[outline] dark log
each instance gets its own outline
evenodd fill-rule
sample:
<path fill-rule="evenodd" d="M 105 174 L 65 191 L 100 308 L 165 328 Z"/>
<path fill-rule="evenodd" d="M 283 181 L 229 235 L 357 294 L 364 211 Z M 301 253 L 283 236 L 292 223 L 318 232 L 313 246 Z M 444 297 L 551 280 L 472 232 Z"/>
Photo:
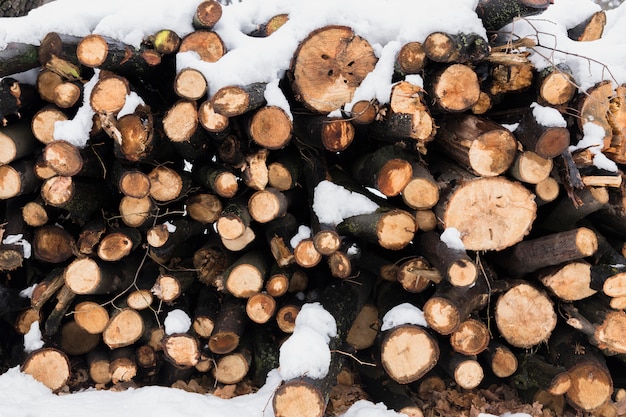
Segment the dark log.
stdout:
<path fill-rule="evenodd" d="M 489 45 L 486 39 L 475 33 L 467 33 L 452 34 L 441 32 L 435 32 L 428 35 L 423 43 L 424 50 L 428 58 L 433 61 L 443 63 L 462 63 L 482 61 L 489 53 Z"/>
<path fill-rule="evenodd" d="M 540 13 L 552 3 L 552 0 L 480 0 L 477 7 L 476 11 L 480 19 L 482 20 L 486 30 L 491 31 L 496 31 L 511 22 L 516 18 L 530 16 Z"/>

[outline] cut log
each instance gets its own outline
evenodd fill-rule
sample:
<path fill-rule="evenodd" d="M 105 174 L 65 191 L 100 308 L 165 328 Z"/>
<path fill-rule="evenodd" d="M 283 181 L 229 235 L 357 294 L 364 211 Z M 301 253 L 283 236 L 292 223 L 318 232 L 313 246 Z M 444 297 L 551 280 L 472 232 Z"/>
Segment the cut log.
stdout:
<path fill-rule="evenodd" d="M 102 341 L 111 349 L 116 349 L 131 345 L 140 339 L 146 328 L 144 320 L 138 312 L 129 308 L 124 308 L 117 311 L 112 316 L 102 334 Z"/>
<path fill-rule="evenodd" d="M 522 182 L 529 184 L 539 184 L 547 178 L 549 177 L 553 167 L 553 163 L 552 159 L 542 157 L 531 151 L 524 151 L 517 153 L 514 161 L 510 168 L 509 172 L 512 177 Z"/>
<path fill-rule="evenodd" d="M 571 70 L 566 66 L 561 64 L 555 66 L 549 67 L 538 73 L 538 97 L 540 104 L 552 106 L 561 106 L 570 102 L 573 98 L 576 92 L 576 85 Z"/>
<path fill-rule="evenodd" d="M 499 378 L 507 378 L 514 374 L 518 368 L 518 362 L 517 358 L 510 348 L 507 345 L 491 340 L 486 350 L 480 355 L 487 360 L 492 372 Z"/>
<path fill-rule="evenodd" d="M 85 355 L 96 347 L 100 341 L 100 336 L 97 334 L 93 334 L 88 332 L 74 321 L 73 320 L 67 322 L 61 326 L 60 334 L 61 338 L 60 347 L 65 353 L 72 356 Z"/>
<path fill-rule="evenodd" d="M 213 375 L 217 382 L 224 384 L 236 384 L 242 381 L 249 372 L 252 358 L 250 354 L 247 350 L 242 350 L 222 356 L 218 359 L 213 370 Z"/>
<path fill-rule="evenodd" d="M 108 311 L 101 305 L 92 301 L 83 301 L 74 306 L 74 319 L 77 325 L 84 329 L 88 334 L 99 334 L 103 332 L 109 321 L 110 317 Z"/>
<path fill-rule="evenodd" d="M 429 209 L 435 206 L 439 200 L 440 192 L 439 187 L 435 180 L 426 167 L 420 162 L 412 162 L 412 177 L 402 191 L 402 196 L 403 200 L 410 208 L 418 210 L 424 210 Z M 419 229 L 425 230 L 421 226 L 418 221 Z"/>
<path fill-rule="evenodd" d="M 291 138 L 293 129 L 291 117 L 285 110 L 277 106 L 265 106 L 258 109 L 251 117 L 249 122 L 248 131 L 250 136 L 254 142 L 261 146 L 271 150 L 281 149 L 288 145 Z M 219 113 L 219 109 L 215 110 Z"/>
<path fill-rule="evenodd" d="M 499 297 L 495 306 L 495 317 L 497 328 L 504 339 L 514 347 L 528 348 L 547 341 L 556 326 L 557 319 L 553 303 L 548 295 L 528 283 L 521 281 L 510 288 Z"/>
<path fill-rule="evenodd" d="M 477 360 L 475 356 L 470 356 L 464 355 L 454 352 L 450 356 L 446 364 L 446 369 L 458 386 L 464 389 L 474 389 L 481 383 L 484 377 L 484 371 L 481 365 Z"/>
<path fill-rule="evenodd" d="M 177 333 L 175 334 L 167 335 L 162 342 L 164 358 L 176 366 L 183 368 L 192 367 L 198 363 L 200 356 L 199 346 L 196 338 L 188 334 L 182 333 Z"/>
<path fill-rule="evenodd" d="M 423 70 L 426 62 L 426 56 L 422 42 L 408 42 L 402 46 L 396 57 L 395 68 L 396 71 L 403 75 L 410 74 L 416 74 Z"/>
<path fill-rule="evenodd" d="M 537 105 L 532 111 L 525 114 L 515 132 L 518 139 L 525 149 L 531 151 L 544 158 L 552 158 L 561 154 L 570 143 L 570 134 L 565 125 L 565 121 L 561 124 L 557 124 L 551 121 L 546 121 L 541 119 L 541 111 L 546 111 Z"/>
<path fill-rule="evenodd" d="M 288 203 L 287 198 L 281 191 L 270 187 L 268 187 L 263 190 L 257 191 L 251 195 L 248 201 L 248 210 L 252 219 L 260 223 L 266 223 L 280 217 L 284 216 L 287 212 Z"/>
<path fill-rule="evenodd" d="M 265 37 L 269 36 L 276 31 L 289 20 L 288 14 L 279 14 L 272 17 L 266 22 L 262 24 L 257 26 L 253 31 L 249 33 L 249 36 L 260 37 Z"/>
<path fill-rule="evenodd" d="M 431 286 L 431 283 L 439 284 L 443 278 L 442 274 L 435 268 L 424 258 L 420 256 L 408 260 L 399 265 L 396 274 L 397 281 L 400 283 L 405 290 L 411 293 L 421 293 Z"/>
<path fill-rule="evenodd" d="M 435 366 L 439 358 L 439 347 L 435 338 L 425 329 L 419 326 L 413 325 L 402 325 L 389 330 L 384 336 L 381 346 L 381 362 L 388 376 L 400 384 L 407 384 L 415 381 L 422 377 Z"/>
<path fill-rule="evenodd" d="M 211 29 L 220 19 L 222 15 L 222 6 L 220 2 L 215 0 L 208 0 L 200 3 L 197 7 L 193 17 L 193 25 L 195 29 Z"/>
<path fill-rule="evenodd" d="M 544 267 L 555 265 L 588 257 L 594 254 L 598 248 L 598 243 L 596 235 L 593 231 L 587 228 L 583 227 L 547 235 L 535 239 L 522 241 L 501 252 L 493 260 L 513 276 L 520 276 Z"/>
<path fill-rule="evenodd" d="M 607 18 L 604 10 L 600 10 L 589 17 L 582 22 L 569 29 L 567 33 L 570 39 L 581 42 L 599 40 L 602 36 L 606 23 Z"/>
<path fill-rule="evenodd" d="M 441 235 L 437 232 L 431 231 L 419 235 L 416 240 L 416 246 L 420 252 L 442 275 L 448 282 L 455 286 L 465 286 L 472 285 L 478 277 L 478 267 L 468 255 L 465 250 L 451 247 L 441 239 Z"/>
<path fill-rule="evenodd" d="M 570 388 L 566 393 L 566 398 L 571 405 L 578 409 L 585 411 L 592 411 L 597 409 L 609 399 L 613 390 L 613 381 L 603 357 L 591 346 L 584 341 L 582 334 L 568 331 L 570 329 L 564 329 L 554 335 L 550 340 L 550 350 L 553 360 L 566 368 L 572 382 Z"/>
<path fill-rule="evenodd" d="M 185 36 L 182 40 L 179 48 L 179 52 L 185 52 L 192 51 L 197 53 L 202 61 L 209 62 L 215 62 L 221 58 L 226 53 L 226 49 L 222 40 L 218 34 L 212 31 L 206 30 L 196 30 Z"/>
<path fill-rule="evenodd" d="M 345 151 L 353 141 L 356 133 L 355 129 L 351 122 L 348 120 L 323 116 L 304 116 L 294 116 L 294 134 L 297 139 L 305 144 L 318 149 L 325 149 L 332 152 L 338 152 Z"/>
<path fill-rule="evenodd" d="M 177 73 L 174 83 L 174 89 L 177 95 L 184 99 L 193 100 L 198 100 L 206 94 L 208 86 L 203 74 L 199 71 L 191 68 L 185 68 Z"/>
<path fill-rule="evenodd" d="M 467 356 L 477 355 L 484 351 L 489 345 L 491 338 L 490 332 L 487 326 L 480 320 L 474 318 L 470 318 L 462 322 L 455 331 L 450 334 L 450 345 L 454 351 Z"/>
<path fill-rule="evenodd" d="M 132 261 L 125 264 L 106 264 L 102 261 L 89 258 L 77 258 L 68 265 L 64 272 L 64 278 L 67 286 L 76 294 L 108 294 L 125 289 L 131 283 L 135 271 L 132 268 Z M 131 269 L 129 272 L 123 269 Z"/>
<path fill-rule="evenodd" d="M 273 296 L 260 292 L 248 298 L 246 305 L 246 313 L 250 319 L 252 321 L 259 324 L 267 323 L 274 315 L 276 308 L 276 302 Z"/>
<path fill-rule="evenodd" d="M 21 367 L 21 371 L 32 376 L 35 379 L 40 382 L 53 391 L 58 391 L 64 387 L 68 382 L 71 374 L 70 362 L 66 354 L 60 350 L 53 348 L 45 348 L 34 351 L 30 354 Z"/>
<path fill-rule="evenodd" d="M 91 106 L 96 113 L 100 113 L 117 114 L 123 108 L 130 91 L 129 82 L 124 78 L 110 73 L 105 75 L 101 75 L 95 86 L 92 89 L 89 101 Z"/>
<path fill-rule="evenodd" d="M 478 102 L 480 95 L 480 86 L 476 72 L 469 66 L 462 64 L 453 64 L 433 74 L 428 77 L 429 83 L 427 90 L 437 106 L 440 110 L 451 113 L 462 112 L 469 109 Z"/>
<path fill-rule="evenodd" d="M 401 249 L 407 246 L 413 238 L 417 230 L 417 226 L 413 217 L 405 210 L 397 210 L 379 211 L 369 214 L 358 215 L 346 218 L 341 223 L 337 225 L 337 232 L 341 234 L 346 234 L 364 239 L 377 244 L 386 249 L 397 250 Z"/>
<path fill-rule="evenodd" d="M 584 299 L 589 297 L 596 293 L 596 289 L 592 288 L 594 285 L 591 266 L 587 262 L 579 261 L 575 261 L 554 267 L 539 270 L 535 275 L 538 280 L 552 293 L 564 301 L 575 301 Z"/>
<path fill-rule="evenodd" d="M 389 197 L 399 195 L 404 189 L 409 182 L 413 174 L 411 161 L 414 159 L 413 155 L 406 153 L 396 146 L 391 145 L 381 147 L 372 153 L 368 153 L 364 155 L 356 161 L 353 166 L 353 178 L 363 185 L 376 188 L 385 195 Z"/>
<path fill-rule="evenodd" d="M 424 50 L 427 57 L 433 61 L 443 63 L 464 63 L 482 61 L 489 53 L 489 46 L 487 40 L 475 33 L 467 33 L 452 34 L 441 32 L 433 32 L 426 37 L 423 43 Z"/>
<path fill-rule="evenodd" d="M 477 175 L 488 177 L 497 176 L 508 170 L 515 158 L 517 147 L 517 142 L 511 132 L 491 120 L 472 115 L 446 118 L 438 132 L 437 143 L 445 152 L 465 168 Z"/>
<path fill-rule="evenodd" d="M 355 91 L 367 74 L 372 71 L 376 63 L 377 59 L 371 46 L 366 40 L 354 34 L 350 28 L 343 26 L 328 26 L 313 31 L 299 46 L 294 55 L 290 69 L 291 83 L 296 99 L 302 102 L 309 109 L 318 113 L 327 113 L 340 108 L 346 103 L 350 102 Z"/>
<path fill-rule="evenodd" d="M 445 228 L 455 227 L 460 233 L 460 237 L 467 250 L 501 250 L 521 241 L 531 228 L 536 216 L 536 205 L 530 192 L 518 183 L 514 183 L 502 177 L 488 177 L 463 182 L 446 194 L 436 207 L 437 216 L 442 222 Z"/>
<path fill-rule="evenodd" d="M 534 388 L 546 391 L 553 395 L 564 395 L 572 386 L 572 381 L 568 372 L 563 366 L 554 365 L 550 363 L 544 358 L 536 354 L 526 354 L 520 355 L 518 372 L 512 377 L 517 387 L 523 390 Z"/>
<path fill-rule="evenodd" d="M 0 129 L 0 163 L 4 165 L 8 164 L 23 157 L 30 156 L 34 150 L 37 141 L 33 135 L 30 125 L 26 123 L 17 123 L 1 128 Z"/>
<path fill-rule="evenodd" d="M 208 342 L 208 346 L 211 351 L 216 354 L 227 354 L 235 350 L 238 346 L 248 321 L 245 311 L 245 307 L 241 300 L 234 297 L 226 297 L 223 301 L 218 315 L 215 322 L 215 325 Z"/>
<path fill-rule="evenodd" d="M 6 200 L 21 195 L 32 193 L 39 187 L 40 182 L 35 174 L 32 161 L 27 159 L 20 159 L 9 164 L 0 166 L 0 200 Z"/>
<path fill-rule="evenodd" d="M 71 234 L 60 226 L 52 225 L 48 225 L 38 228 L 35 232 L 32 245 L 34 257 L 42 261 L 52 263 L 61 263 L 67 260 L 73 255 L 73 251 L 76 243 Z"/>
<path fill-rule="evenodd" d="M 211 101 L 213 109 L 216 113 L 220 114 L 226 117 L 234 117 L 259 108 L 266 104 L 264 95 L 266 83 L 254 83 L 249 85 L 235 86 L 229 86 L 223 87 L 213 94 Z"/>
<path fill-rule="evenodd" d="M 216 195 L 203 193 L 201 194 L 196 194 L 190 197 L 186 201 L 187 209 L 190 217 L 194 220 L 202 224 L 213 224 L 218 218 L 223 208 L 221 200 Z"/>
<path fill-rule="evenodd" d="M 40 65 L 38 58 L 38 47 L 32 44 L 16 42 L 9 42 L 0 52 L 0 77 L 4 77 L 32 69 Z"/>

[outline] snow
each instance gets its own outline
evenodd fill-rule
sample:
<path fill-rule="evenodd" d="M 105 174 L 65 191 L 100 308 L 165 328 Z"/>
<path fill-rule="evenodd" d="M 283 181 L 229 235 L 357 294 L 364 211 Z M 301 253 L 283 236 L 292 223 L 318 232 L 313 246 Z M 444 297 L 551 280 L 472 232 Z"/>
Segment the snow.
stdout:
<path fill-rule="evenodd" d="M 14 235 L 9 235 L 5 237 L 2 241 L 3 244 L 12 244 L 19 245 L 23 247 L 24 258 L 26 259 L 30 258 L 32 250 L 31 244 L 27 240 L 23 238 L 23 234 L 18 234 Z"/>
<path fill-rule="evenodd" d="M 587 149 L 594 155 L 593 160 L 593 164 L 598 168 L 613 172 L 617 172 L 618 168 L 616 164 L 605 156 L 601 151 L 604 145 L 605 130 L 600 126 L 592 122 L 588 122 L 583 125 L 583 136 L 576 145 L 571 145 L 569 148 L 570 152 Z"/>
<path fill-rule="evenodd" d="M 303 305 L 296 318 L 294 332 L 281 346 L 279 358 L 279 371 L 283 380 L 288 380 L 303 376 L 319 379 L 327 375 L 331 359 L 331 354 L 328 344 L 331 338 L 337 335 L 336 323 L 332 315 L 325 310 L 319 303 L 311 303 Z"/>
<path fill-rule="evenodd" d="M 91 92 L 99 79 L 99 70 L 95 68 L 93 77 L 83 86 L 83 102 L 73 119 L 55 122 L 54 129 L 54 140 L 64 140 L 80 148 L 85 147 L 89 137 L 92 126 L 95 113 L 90 104 L 90 98 Z"/>
<path fill-rule="evenodd" d="M 297 245 L 303 240 L 311 237 L 311 230 L 308 226 L 304 225 L 300 225 L 296 234 L 290 240 L 290 244 L 292 248 L 296 248 Z"/>
<path fill-rule="evenodd" d="M 176 225 L 175 225 L 168 221 L 167 221 L 163 223 L 165 225 L 166 229 L 169 233 L 173 233 L 175 232 L 177 228 Z"/>
<path fill-rule="evenodd" d="M 164 321 L 165 333 L 169 335 L 177 333 L 185 333 L 190 329 L 191 325 L 191 320 L 189 316 L 183 310 L 179 309 L 174 309 L 168 313 Z"/>
<path fill-rule="evenodd" d="M 552 107 L 542 106 L 535 102 L 530 105 L 533 115 L 538 124 L 542 126 L 549 127 L 567 127 L 567 123 L 560 112 L 556 109 Z"/>
<path fill-rule="evenodd" d="M 458 250 L 465 250 L 465 247 L 461 239 L 460 231 L 454 227 L 446 228 L 440 236 L 440 240 L 445 243 L 448 248 Z"/>
<path fill-rule="evenodd" d="M 384 315 L 381 327 L 381 331 L 385 331 L 404 324 L 412 324 L 424 327 L 429 327 L 425 319 L 423 311 L 417 307 L 409 303 L 403 303 L 394 307 Z"/>
<path fill-rule="evenodd" d="M 383 104 L 389 100 L 394 55 L 405 42 L 422 41 L 433 31 L 476 33 L 486 36 L 480 21 L 474 11 L 478 0 L 386 0 L 382 6 L 379 0 L 246 0 L 227 7 L 215 28 L 229 52 L 216 63 L 204 63 L 192 52 L 176 54 L 177 68 L 191 67 L 201 71 L 209 83 L 209 95 L 224 86 L 266 82 L 265 98 L 268 103 L 289 110 L 286 99 L 278 87 L 298 45 L 313 30 L 331 24 L 348 26 L 370 43 L 378 59 L 377 64 L 354 94 L 353 101 L 377 99 Z M 329 353 L 328 340 L 337 332 L 334 320 L 320 305 L 305 304 L 296 321 L 296 332 L 282 345 L 280 353 L 280 370 L 271 370 L 265 385 L 256 393 L 225 400 L 216 397 L 156 386 L 118 392 L 89 390 L 68 395 L 56 395 L 16 367 L 0 375 L 0 416 L 24 417 L 37 416 L 56 417 L 130 415 L 135 417 L 196 416 L 200 413 L 218 417 L 272 417 L 271 396 L 283 379 L 302 375 L 321 377 L 328 368 Z M 145 37 L 165 28 L 171 29 L 182 37 L 194 30 L 190 22 L 199 0 L 92 0 L 56 0 L 20 18 L 0 18 L 0 49 L 9 42 L 39 43 L 48 32 L 79 36 L 95 33 L 108 36 L 137 47 Z M 535 38 L 540 46 L 528 49 L 530 59 L 538 69 L 559 63 L 567 64 L 571 68 L 580 91 L 584 91 L 601 80 L 611 80 L 615 86 L 626 82 L 626 4 L 607 12 L 607 22 L 603 38 L 592 42 L 574 42 L 567 37 L 567 31 L 600 8 L 590 0 L 555 0 L 545 13 L 518 20 L 507 27 L 513 40 L 525 36 Z M 321 223 L 336 225 L 347 217 L 375 211 L 379 206 L 365 196 L 324 180 L 315 189 L 313 208 Z M 84 102 L 73 119 L 55 124 L 54 136 L 82 147 L 89 137 L 93 114 L 88 102 L 90 92 L 98 79 L 98 70 L 85 85 Z M 602 135 L 594 123 L 586 123 L 582 140 L 571 149 L 589 148 L 594 154 L 594 164 L 605 169 L 617 167 L 600 153 Z M 400 416 L 381 404 L 359 401 L 346 413 L 345 417 L 377 417 Z M 290 20 L 269 38 L 252 38 L 245 34 L 278 13 L 289 13 Z M 187 330 L 188 316 L 171 312 L 165 323 L 167 333 Z M 396 311 L 387 318 L 387 325 L 418 320 L 418 313 L 408 308 Z M 35 348 L 41 340 L 38 322 L 25 337 L 25 349 Z M 446 228 L 441 238 L 450 248 L 458 244 L 458 235 Z M 141 98 L 131 93 L 121 114 L 125 114 L 140 103 Z M 21 81 L 34 83 L 37 69 L 15 75 Z M 420 76 L 408 76 L 405 81 L 418 85 L 424 84 Z M 554 114 L 541 110 L 542 115 L 553 121 Z M 501 417 L 530 417 L 526 414 L 507 414 Z M 492 417 L 481 413 L 478 417 Z"/>
<path fill-rule="evenodd" d="M 126 96 L 124 105 L 117 115 L 117 120 L 124 116 L 128 114 L 132 114 L 138 106 L 146 104 L 140 96 L 136 92 L 132 91 Z"/>
<path fill-rule="evenodd" d="M 20 291 L 19 296 L 20 294 L 20 297 L 32 299 L 32 294 L 37 285 L 37 283 L 34 284 Z"/>
<path fill-rule="evenodd" d="M 279 81 L 281 81 L 277 78 L 267 84 L 264 93 L 264 97 L 267 103 L 267 106 L 275 106 L 280 108 L 285 111 L 291 121 L 293 117 L 288 101 L 283 92 L 279 87 Z"/>
<path fill-rule="evenodd" d="M 31 325 L 28 332 L 24 336 L 24 352 L 29 353 L 41 348 L 44 346 L 44 342 L 42 339 L 42 334 L 39 325 L 39 321 L 34 321 Z"/>
<path fill-rule="evenodd" d="M 350 191 L 345 188 L 330 181 L 324 179 L 315 187 L 312 207 L 320 223 L 335 226 L 343 221 L 345 218 L 361 214 L 366 214 L 371 213 L 377 210 L 379 206 L 364 195 Z"/>

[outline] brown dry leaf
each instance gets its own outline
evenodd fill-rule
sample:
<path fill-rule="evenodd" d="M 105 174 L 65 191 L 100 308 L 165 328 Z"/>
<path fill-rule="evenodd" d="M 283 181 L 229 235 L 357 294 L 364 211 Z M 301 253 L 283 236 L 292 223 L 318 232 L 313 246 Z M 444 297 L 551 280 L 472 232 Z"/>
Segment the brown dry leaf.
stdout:
<path fill-rule="evenodd" d="M 227 399 L 233 398 L 235 396 L 235 392 L 237 387 L 237 385 L 224 385 L 226 386 L 218 387 L 213 393 L 213 395 L 220 398 Z"/>

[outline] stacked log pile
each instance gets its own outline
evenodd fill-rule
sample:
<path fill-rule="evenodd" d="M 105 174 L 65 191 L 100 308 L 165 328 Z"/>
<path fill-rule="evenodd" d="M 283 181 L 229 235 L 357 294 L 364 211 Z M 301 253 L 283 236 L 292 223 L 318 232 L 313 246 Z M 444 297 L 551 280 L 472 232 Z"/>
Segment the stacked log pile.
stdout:
<path fill-rule="evenodd" d="M 390 102 L 360 101 L 347 108 L 356 89 L 378 62 L 371 45 L 347 26 L 326 26 L 314 31 L 300 44 L 279 87 L 289 102 L 289 109 L 266 102 L 266 83 L 234 85 L 210 92 L 201 71 L 175 68 L 176 52 L 195 51 L 205 62 L 217 61 L 228 51 L 212 27 L 221 19 L 221 4 L 211 0 L 201 3 L 194 18 L 195 32 L 183 37 L 164 29 L 136 49 L 96 34 L 81 38 L 51 32 L 38 46 L 10 44 L 0 55 L 0 173 L 2 224 L 0 303 L 3 336 L 0 351 L 3 366 L 18 365 L 54 390 L 89 385 L 101 387 L 122 383 L 169 385 L 206 375 L 218 384 L 235 384 L 248 379 L 261 386 L 268 371 L 279 366 L 279 345 L 292 334 L 301 305 L 317 300 L 337 320 L 337 336 L 330 339 L 332 361 L 326 378 L 301 377 L 285 381 L 273 397 L 276 416 L 322 416 L 339 371 L 345 366 L 353 368 L 369 393 L 399 411 L 420 415 L 419 402 L 409 392 L 435 387 L 437 378 L 468 390 L 493 381 L 514 382 L 526 399 L 562 412 L 566 402 L 575 409 L 615 416 L 625 388 L 622 376 L 626 354 L 626 190 L 622 182 L 626 140 L 625 87 L 605 82 L 580 93 L 567 67 L 559 65 L 537 72 L 521 48 L 533 47 L 528 38 L 504 46 L 475 34 L 434 33 L 404 45 L 398 53 Z M 482 0 L 477 10 L 487 30 L 495 31 L 517 16 L 538 12 L 550 2 Z M 75 119 L 85 108 L 92 109 L 90 136 L 83 147 L 55 135 L 56 123 Z M 572 149 L 591 125 L 602 132 L 602 155 L 617 164 L 617 172 L 596 167 L 592 149 Z M 405 323 L 381 328 L 384 315 L 405 302 L 422 309 L 427 326 Z M 601 36 L 603 20 L 599 14 L 570 33 L 580 43 Z M 46 344 L 26 355 L 23 335 L 32 334 L 35 322 Z M 278 15 L 250 36 L 271 36 L 290 16 Z M 9 75 L 38 66 L 37 86 L 18 83 Z M 188 330 L 167 329 L 180 313 L 191 320 Z M 347 354 L 377 365 L 373 368 L 356 364 Z M 125 110 L 138 96 L 142 103 L 129 111 Z M 334 206 L 337 219 L 329 219 L 328 208 Z M 30 287 L 30 297 L 18 293 Z"/>

